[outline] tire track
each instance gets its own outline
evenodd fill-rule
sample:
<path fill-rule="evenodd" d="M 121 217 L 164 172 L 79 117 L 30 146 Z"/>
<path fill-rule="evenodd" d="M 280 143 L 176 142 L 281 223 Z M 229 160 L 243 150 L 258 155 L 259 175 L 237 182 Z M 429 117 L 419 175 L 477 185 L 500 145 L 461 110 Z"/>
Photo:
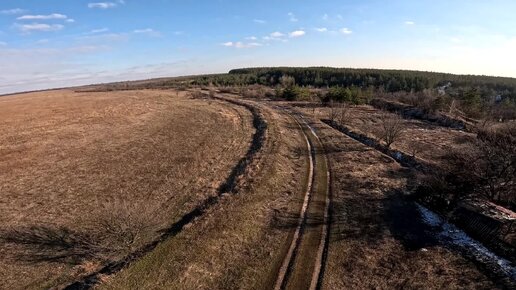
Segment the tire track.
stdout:
<path fill-rule="evenodd" d="M 274 286 L 274 290 L 291 289 L 318 289 L 321 284 L 329 238 L 330 202 L 330 175 L 327 158 L 321 141 L 311 126 L 306 122 L 302 116 L 293 113 L 285 108 L 275 107 L 286 112 L 294 119 L 303 134 L 309 154 L 309 171 L 307 187 L 295 232 L 290 243 L 289 249 L 283 261 Z"/>

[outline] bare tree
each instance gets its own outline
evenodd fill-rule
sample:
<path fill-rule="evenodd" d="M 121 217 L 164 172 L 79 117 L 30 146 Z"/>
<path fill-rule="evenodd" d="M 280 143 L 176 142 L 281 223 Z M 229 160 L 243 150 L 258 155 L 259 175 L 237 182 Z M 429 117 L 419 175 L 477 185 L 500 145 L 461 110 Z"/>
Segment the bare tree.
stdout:
<path fill-rule="evenodd" d="M 505 204 L 515 203 L 516 199 L 516 149 L 516 126 L 495 130 L 483 130 L 479 131 L 477 139 L 473 142 L 465 145 L 449 153 L 447 157 L 449 168 L 450 179 L 455 186 L 460 188 L 464 194 L 470 194 L 483 197 L 494 202 Z"/>
<path fill-rule="evenodd" d="M 387 148 L 391 148 L 389 147 L 400 138 L 405 130 L 405 127 L 403 123 L 403 120 L 398 114 L 394 115 L 385 113 L 381 115 L 380 119 L 381 121 L 381 126 L 379 129 L 379 133 L 380 139 L 384 141 Z"/>
<path fill-rule="evenodd" d="M 338 117 L 338 113 L 337 104 L 332 100 L 330 100 L 329 105 L 330 110 L 329 111 L 329 117 L 330 121 L 334 122 L 337 118 Z"/>
<path fill-rule="evenodd" d="M 345 104 L 339 104 L 338 113 L 338 118 L 337 122 L 341 125 L 344 125 L 347 121 L 349 114 L 349 109 L 347 105 Z"/>

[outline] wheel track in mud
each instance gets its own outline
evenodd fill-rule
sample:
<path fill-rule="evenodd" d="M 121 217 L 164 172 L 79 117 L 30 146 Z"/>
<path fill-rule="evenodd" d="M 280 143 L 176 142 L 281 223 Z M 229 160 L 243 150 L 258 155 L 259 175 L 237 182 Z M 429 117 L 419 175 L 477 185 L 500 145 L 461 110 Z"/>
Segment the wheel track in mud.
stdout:
<path fill-rule="evenodd" d="M 302 116 L 282 107 L 275 107 L 291 116 L 299 127 L 304 137 L 309 158 L 307 185 L 296 228 L 291 240 L 287 253 L 283 260 L 274 286 L 274 290 L 291 289 L 319 289 L 322 281 L 329 239 L 330 206 L 331 200 L 329 162 L 326 155 L 323 144 L 313 129 Z"/>

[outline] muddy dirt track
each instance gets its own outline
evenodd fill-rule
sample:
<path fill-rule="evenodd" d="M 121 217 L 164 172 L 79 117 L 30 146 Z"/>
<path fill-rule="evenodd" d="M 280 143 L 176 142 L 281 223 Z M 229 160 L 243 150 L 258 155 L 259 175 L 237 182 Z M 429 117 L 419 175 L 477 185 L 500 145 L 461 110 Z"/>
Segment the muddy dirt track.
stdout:
<path fill-rule="evenodd" d="M 302 130 L 305 139 L 310 161 L 309 163 L 307 183 L 303 206 L 302 206 L 297 227 L 290 243 L 289 251 L 285 257 L 275 285 L 275 289 L 317 289 L 324 264 L 324 254 L 327 244 L 330 200 L 329 197 L 329 171 L 325 153 L 322 143 L 315 132 L 301 116 L 301 115 L 290 113 Z"/>

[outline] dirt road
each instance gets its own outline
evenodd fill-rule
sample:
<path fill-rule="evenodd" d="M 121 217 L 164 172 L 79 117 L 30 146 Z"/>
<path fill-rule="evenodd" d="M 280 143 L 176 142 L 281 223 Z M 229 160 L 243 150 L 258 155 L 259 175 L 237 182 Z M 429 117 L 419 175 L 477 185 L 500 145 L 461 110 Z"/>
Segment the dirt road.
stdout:
<path fill-rule="evenodd" d="M 329 173 L 328 164 L 323 146 L 319 138 L 315 132 L 308 124 L 301 115 L 290 113 L 301 128 L 306 140 L 307 148 L 307 153 L 310 157 L 306 191 L 297 226 L 290 245 L 289 250 L 286 255 L 276 281 L 275 289 L 317 289 L 320 281 L 322 270 L 324 266 L 324 253 L 327 246 L 330 201 L 329 194 Z"/>

